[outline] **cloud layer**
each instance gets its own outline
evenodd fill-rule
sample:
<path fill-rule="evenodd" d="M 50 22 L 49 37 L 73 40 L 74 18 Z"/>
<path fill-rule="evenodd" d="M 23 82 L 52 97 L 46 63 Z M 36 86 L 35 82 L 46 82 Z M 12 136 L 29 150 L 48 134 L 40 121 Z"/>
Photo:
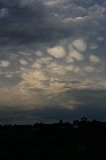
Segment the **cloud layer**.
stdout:
<path fill-rule="evenodd" d="M 3 110 L 7 110 L 11 109 L 11 113 L 14 117 L 16 109 L 23 110 L 17 118 L 12 121 L 22 121 L 22 116 L 25 112 L 34 110 L 37 116 L 42 119 L 42 115 L 46 118 L 50 112 L 49 121 L 52 112 L 58 114 L 51 118 L 53 120 L 57 119 L 57 117 L 63 117 L 67 119 L 64 115 L 66 110 L 70 110 L 70 114 L 76 115 L 87 112 L 92 113 L 92 114 L 97 111 L 101 103 L 101 114 L 106 106 L 105 98 L 106 84 L 106 77 L 105 73 L 106 67 L 106 38 L 105 34 L 106 30 L 106 4 L 105 0 L 99 0 L 101 1 L 93 0 L 43 0 L 1 0 L 0 3 L 0 89 L 0 105 L 1 112 L 5 116 Z M 98 112 L 94 116 L 100 117 Z M 26 116 L 25 121 L 27 121 L 28 116 Z M 93 97 L 92 101 L 89 100 Z M 9 116 L 5 115 L 8 117 L 12 120 Z M 32 111 L 30 115 L 31 118 Z M 59 114 L 60 109 L 61 113 Z"/>

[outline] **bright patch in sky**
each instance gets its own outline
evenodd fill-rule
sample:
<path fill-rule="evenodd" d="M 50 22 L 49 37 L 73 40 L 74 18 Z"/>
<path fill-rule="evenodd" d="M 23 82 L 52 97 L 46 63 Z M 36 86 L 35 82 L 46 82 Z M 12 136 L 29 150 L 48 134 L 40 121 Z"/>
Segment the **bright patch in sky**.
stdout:
<path fill-rule="evenodd" d="M 77 50 L 82 51 L 82 52 L 86 50 L 87 46 L 85 41 L 81 39 L 76 39 L 78 40 L 74 40 L 72 44 Z"/>
<path fill-rule="evenodd" d="M 66 53 L 63 47 L 61 46 L 57 46 L 52 48 L 47 49 L 48 53 L 52 56 L 56 58 L 63 58 L 66 54 Z"/>
<path fill-rule="evenodd" d="M 100 63 L 100 58 L 98 58 L 98 57 L 94 55 L 90 55 L 89 58 L 91 62 L 92 63 L 97 64 L 95 63 Z"/>
<path fill-rule="evenodd" d="M 9 67 L 10 63 L 9 61 L 5 60 L 1 60 L 0 62 L 0 66 L 3 67 Z"/>

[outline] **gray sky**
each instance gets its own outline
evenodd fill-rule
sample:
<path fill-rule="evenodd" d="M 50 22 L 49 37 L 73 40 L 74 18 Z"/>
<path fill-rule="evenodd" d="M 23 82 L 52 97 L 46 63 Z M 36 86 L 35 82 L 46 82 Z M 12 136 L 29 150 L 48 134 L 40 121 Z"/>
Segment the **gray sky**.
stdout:
<path fill-rule="evenodd" d="M 86 116 L 89 118 L 95 118 L 99 120 L 106 120 L 105 116 L 106 112 L 106 52 L 106 4 L 105 0 L 27 0 L 1 0 L 0 3 L 0 116 L 2 122 L 15 123 L 31 123 L 34 121 L 50 121 L 52 122 L 60 119 L 69 120 L 79 118 L 82 116 Z"/>

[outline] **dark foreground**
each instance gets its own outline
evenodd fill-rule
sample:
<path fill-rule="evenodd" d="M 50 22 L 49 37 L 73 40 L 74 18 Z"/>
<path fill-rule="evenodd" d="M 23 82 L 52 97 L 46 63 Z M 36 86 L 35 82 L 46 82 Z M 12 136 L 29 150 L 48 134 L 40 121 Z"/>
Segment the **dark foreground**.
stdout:
<path fill-rule="evenodd" d="M 59 123 L 57 124 L 53 124 L 49 125 L 45 124 L 37 124 L 33 126 L 1 126 L 0 129 L 0 159 L 11 159 L 18 160 L 20 159 L 25 160 L 44 159 L 57 160 L 55 159 L 62 160 L 95 160 L 97 159 L 102 160 L 106 160 L 106 124 L 83 124 L 79 126 L 81 127 L 75 126 L 74 127 L 70 124 L 68 123 L 62 124 L 64 123 Z"/>

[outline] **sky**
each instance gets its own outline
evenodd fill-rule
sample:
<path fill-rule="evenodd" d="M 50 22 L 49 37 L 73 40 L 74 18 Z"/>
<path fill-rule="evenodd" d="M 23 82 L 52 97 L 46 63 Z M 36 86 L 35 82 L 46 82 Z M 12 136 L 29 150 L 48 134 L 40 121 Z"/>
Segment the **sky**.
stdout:
<path fill-rule="evenodd" d="M 23 124 L 39 122 L 54 122 L 61 119 L 65 121 L 70 120 L 78 119 L 84 116 L 88 117 L 90 120 L 94 118 L 101 121 L 106 121 L 106 66 L 106 0 L 30 0 L 0 0 L 0 123 L 18 123 Z"/>

